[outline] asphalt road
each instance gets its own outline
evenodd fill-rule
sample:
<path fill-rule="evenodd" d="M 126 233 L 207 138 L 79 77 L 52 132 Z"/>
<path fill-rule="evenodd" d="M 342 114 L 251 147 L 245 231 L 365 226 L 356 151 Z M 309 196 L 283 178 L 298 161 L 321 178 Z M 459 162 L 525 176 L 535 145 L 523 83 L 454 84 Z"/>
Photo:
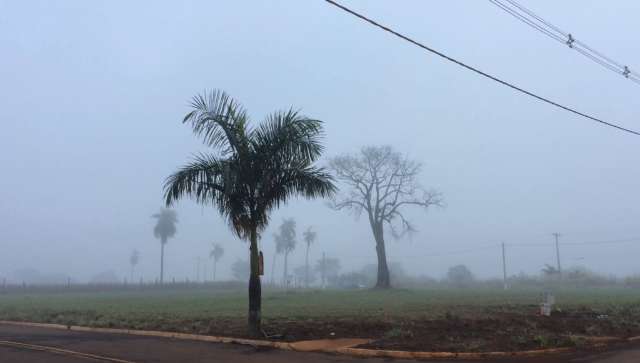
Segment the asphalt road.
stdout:
<path fill-rule="evenodd" d="M 328 354 L 291 352 L 272 349 L 258 349 L 248 346 L 179 340 L 173 339 L 97 333 L 91 333 L 6 325 L 0 325 L 0 363 L 23 362 L 72 363 L 101 361 L 95 357 L 80 357 L 68 352 L 52 352 L 35 350 L 31 348 L 3 342 L 23 343 L 40 347 L 50 347 L 87 354 L 104 357 L 106 362 L 124 361 L 137 363 L 148 362 L 177 362 L 182 363 L 215 362 L 264 363 L 276 362 L 287 363 L 300 362 L 309 363 L 342 362 L 368 362 L 387 363 L 393 361 L 388 359 L 364 359 Z M 610 352 L 580 356 L 574 355 L 557 356 L 549 358 L 494 360 L 501 363 L 523 362 L 532 363 L 635 363 L 640 362 L 640 344 L 620 350 Z M 399 360 L 396 362 L 413 362 L 408 360 Z"/>

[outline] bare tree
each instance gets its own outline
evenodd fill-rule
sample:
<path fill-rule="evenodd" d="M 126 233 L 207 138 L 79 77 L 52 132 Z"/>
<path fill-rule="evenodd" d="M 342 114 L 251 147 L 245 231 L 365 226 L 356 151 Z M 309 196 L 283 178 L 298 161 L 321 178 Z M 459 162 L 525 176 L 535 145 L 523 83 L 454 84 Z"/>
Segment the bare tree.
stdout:
<path fill-rule="evenodd" d="M 310 247 L 315 241 L 317 237 L 317 232 L 313 231 L 311 225 L 303 234 L 303 238 L 305 242 L 306 246 L 305 265 L 305 277 L 304 279 L 305 283 L 305 287 L 308 288 L 310 283 L 309 257 L 309 251 Z"/>
<path fill-rule="evenodd" d="M 431 206 L 442 206 L 443 201 L 440 192 L 425 189 L 416 181 L 421 170 L 421 163 L 411 160 L 394 150 L 389 146 L 371 146 L 362 148 L 356 155 L 345 155 L 334 158 L 330 162 L 330 167 L 341 182 L 346 186 L 341 194 L 333 198 L 331 205 L 336 210 L 349 209 L 358 217 L 364 211 L 367 215 L 375 240 L 378 259 L 377 288 L 386 288 L 390 287 L 389 269 L 387 264 L 384 231 L 385 223 L 391 230 L 393 236 L 398 237 L 415 230 L 403 213 L 404 207 L 415 206 L 426 209 Z"/>

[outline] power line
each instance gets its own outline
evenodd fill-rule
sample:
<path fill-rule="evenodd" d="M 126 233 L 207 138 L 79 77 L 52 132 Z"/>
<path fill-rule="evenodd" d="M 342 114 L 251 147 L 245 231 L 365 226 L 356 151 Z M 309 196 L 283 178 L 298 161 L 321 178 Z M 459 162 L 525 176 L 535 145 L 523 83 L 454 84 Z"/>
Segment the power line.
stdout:
<path fill-rule="evenodd" d="M 596 241 L 574 242 L 570 242 L 560 243 L 563 245 L 592 245 L 613 244 L 617 244 L 635 242 L 640 242 L 640 237 L 634 237 L 636 238 L 632 238 L 613 240 Z"/>
<path fill-rule="evenodd" d="M 496 0 L 488 0 L 492 3 L 500 8 L 507 13 L 513 16 L 524 23 L 537 30 L 548 36 L 553 39 L 561 43 L 565 43 L 565 41 L 562 37 L 552 33 L 534 22 L 519 14 L 515 11 L 503 4 Z"/>
<path fill-rule="evenodd" d="M 413 256 L 417 258 L 428 257 L 437 257 L 453 255 L 465 254 L 473 252 L 483 251 L 493 249 L 500 247 L 500 244 L 490 244 L 492 245 L 488 245 L 471 248 L 452 251 L 442 253 Z"/>
<path fill-rule="evenodd" d="M 584 241 L 568 242 L 559 242 L 559 245 L 563 246 L 580 245 L 592 245 L 615 244 L 621 244 L 635 242 L 640 242 L 640 237 L 634 237 L 630 238 L 611 240 Z M 505 244 L 509 247 L 549 247 L 551 243 L 547 242 L 542 242 L 540 243 L 511 243 Z"/>
<path fill-rule="evenodd" d="M 400 260 L 411 260 L 429 258 L 433 257 L 452 256 L 466 254 L 485 251 L 498 249 L 500 246 L 500 244 L 490 244 L 488 245 L 481 245 L 471 248 L 447 251 L 442 252 L 438 253 L 428 254 L 416 254 L 409 256 L 393 256 L 387 252 L 387 256 L 389 261 Z M 376 258 L 362 255 L 354 256 L 344 256 L 344 255 L 340 257 L 349 260 L 369 260 Z"/>
<path fill-rule="evenodd" d="M 584 113 L 546 98 L 533 93 L 506 81 L 484 72 L 476 68 L 466 64 L 443 53 L 427 46 L 400 33 L 342 5 L 332 0 L 323 0 L 328 3 L 385 31 L 421 48 L 439 56 L 462 67 L 474 72 L 508 87 L 556 107 L 591 120 L 610 127 L 639 136 L 640 132 L 635 131 Z"/>
<path fill-rule="evenodd" d="M 564 31 L 562 30 L 538 16 L 535 13 L 514 1 L 512 0 L 507 0 L 509 3 L 515 6 L 526 13 L 542 23 L 546 25 L 553 30 L 565 36 L 569 35 Z"/>
<path fill-rule="evenodd" d="M 640 84 L 640 76 L 636 72 L 632 71 L 626 66 L 616 61 L 575 38 L 572 34 L 562 30 L 558 27 L 542 18 L 542 17 L 513 0 L 489 0 L 490 2 L 515 18 L 526 24 L 545 35 L 563 44 L 568 46 L 598 64 L 635 82 Z"/>

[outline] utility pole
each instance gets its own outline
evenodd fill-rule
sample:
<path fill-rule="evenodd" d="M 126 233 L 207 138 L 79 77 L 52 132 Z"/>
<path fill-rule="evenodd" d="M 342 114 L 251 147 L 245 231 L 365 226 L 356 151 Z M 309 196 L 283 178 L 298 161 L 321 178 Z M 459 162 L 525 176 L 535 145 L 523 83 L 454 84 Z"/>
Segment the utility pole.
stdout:
<path fill-rule="evenodd" d="M 559 238 L 561 235 L 561 234 L 556 232 L 552 234 L 555 238 L 556 255 L 557 259 L 557 270 L 560 277 L 561 278 L 562 277 L 562 273 L 560 260 L 559 245 Z"/>
<path fill-rule="evenodd" d="M 503 241 L 501 245 L 502 249 L 502 256 L 503 274 L 503 278 L 504 290 L 506 290 L 508 289 L 507 278 L 506 263 L 505 244 Z"/>

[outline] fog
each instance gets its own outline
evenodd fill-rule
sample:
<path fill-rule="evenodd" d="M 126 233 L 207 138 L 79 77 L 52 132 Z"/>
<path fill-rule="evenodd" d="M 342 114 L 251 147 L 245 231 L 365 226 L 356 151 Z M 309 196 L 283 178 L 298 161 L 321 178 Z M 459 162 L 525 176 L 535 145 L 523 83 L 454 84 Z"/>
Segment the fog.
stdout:
<path fill-rule="evenodd" d="M 141 251 L 136 274 L 150 281 L 159 275 L 160 241 L 153 236 L 154 215 L 163 205 L 163 180 L 197 152 L 208 150 L 182 122 L 191 97 L 207 89 L 223 89 L 244 104 L 256 125 L 271 111 L 292 107 L 325 122 L 326 148 L 321 164 L 338 155 L 356 152 L 365 145 L 388 145 L 424 165 L 419 182 L 442 193 L 446 207 L 407 211 L 418 232 L 397 241 L 388 235 L 387 250 L 389 262 L 400 262 L 410 274 L 443 277 L 451 265 L 465 264 L 479 277 L 496 277 L 502 274 L 500 243 L 533 245 L 507 247 L 508 272 L 537 274 L 545 264 L 555 264 L 554 232 L 562 233 L 561 242 L 603 241 L 639 238 L 638 138 L 546 105 L 456 66 L 355 19 L 321 1 L 286 1 L 168 2 L 0 1 L 0 252 L 0 277 L 20 279 L 20 270 L 34 269 L 43 275 L 86 281 L 109 270 L 126 279 L 132 250 Z M 370 2 L 345 0 L 345 4 L 461 60 L 557 101 L 633 129 L 638 129 L 638 85 L 605 69 L 515 20 L 485 1 L 440 1 Z M 303 230 L 312 225 L 319 237 L 309 253 L 313 262 L 325 254 L 340 258 L 344 272 L 377 262 L 369 221 L 328 208 L 326 200 L 296 200 L 272 213 L 271 223 L 261 240 L 268 280 L 275 246 L 273 234 L 286 217 L 297 221 L 298 247 L 289 257 L 290 270 L 304 263 Z M 634 66 L 640 63 L 640 50 L 634 37 L 640 3 L 633 1 L 544 1 L 525 3 L 605 54 Z M 177 234 L 166 244 L 166 279 L 195 278 L 197 257 L 211 269 L 211 243 L 220 243 L 226 250 L 218 265 L 218 279 L 231 278 L 231 263 L 247 256 L 248 244 L 235 237 L 216 210 L 185 200 L 177 204 Z M 563 266 L 583 266 L 603 274 L 639 274 L 640 240 L 625 243 L 560 245 Z M 275 276 L 282 275 L 280 258 Z"/>

